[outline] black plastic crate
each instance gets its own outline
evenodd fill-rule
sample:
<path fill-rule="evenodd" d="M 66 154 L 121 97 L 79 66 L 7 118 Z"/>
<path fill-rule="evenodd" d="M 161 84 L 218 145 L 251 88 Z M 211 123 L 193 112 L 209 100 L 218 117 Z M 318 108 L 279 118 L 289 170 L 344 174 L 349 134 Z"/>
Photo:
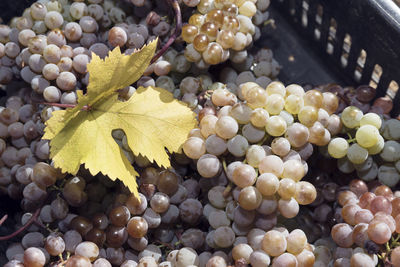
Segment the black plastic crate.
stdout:
<path fill-rule="evenodd" d="M 283 65 L 283 71 L 279 78 L 285 82 L 292 82 L 317 84 L 334 82 L 344 85 L 350 85 L 369 84 L 377 89 L 377 97 L 388 95 L 395 100 L 392 116 L 400 114 L 400 94 L 398 90 L 400 82 L 400 8 L 391 0 L 271 0 L 271 16 L 276 22 L 276 29 L 265 36 L 261 43 L 272 47 L 279 63 Z"/>

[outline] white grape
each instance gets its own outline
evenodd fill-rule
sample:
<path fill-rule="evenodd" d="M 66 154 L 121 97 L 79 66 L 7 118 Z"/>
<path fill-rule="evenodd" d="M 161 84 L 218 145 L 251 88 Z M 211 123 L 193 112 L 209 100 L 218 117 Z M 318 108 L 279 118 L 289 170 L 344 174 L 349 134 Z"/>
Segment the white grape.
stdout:
<path fill-rule="evenodd" d="M 338 159 L 343 157 L 346 156 L 349 146 L 348 142 L 344 138 L 338 137 L 331 140 L 328 146 L 328 153 L 333 157 Z"/>

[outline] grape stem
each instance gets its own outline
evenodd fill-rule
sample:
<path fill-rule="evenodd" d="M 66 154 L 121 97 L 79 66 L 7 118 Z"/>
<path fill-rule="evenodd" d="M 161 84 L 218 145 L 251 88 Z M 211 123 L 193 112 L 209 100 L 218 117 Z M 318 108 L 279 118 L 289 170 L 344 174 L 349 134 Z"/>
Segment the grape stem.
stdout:
<path fill-rule="evenodd" d="M 20 233 L 27 229 L 30 225 L 36 221 L 40 213 L 41 209 L 42 208 L 38 208 L 29 220 L 21 227 L 16 231 L 9 235 L 5 236 L 0 236 L 0 241 L 3 241 L 8 240 L 16 236 Z M 3 216 L 2 221 L 4 218 Z"/>
<path fill-rule="evenodd" d="M 175 29 L 171 36 L 170 36 L 168 40 L 153 58 L 152 57 L 151 63 L 153 63 L 166 52 L 169 47 L 173 44 L 177 37 L 181 34 L 182 26 L 182 17 L 180 7 L 178 1 L 179 0 L 168 0 L 169 3 L 172 7 L 174 11 L 175 15 L 175 20 L 176 20 L 175 24 Z"/>
<path fill-rule="evenodd" d="M 8 217 L 8 216 L 6 213 L 0 220 L 0 226 L 3 224 Z"/>

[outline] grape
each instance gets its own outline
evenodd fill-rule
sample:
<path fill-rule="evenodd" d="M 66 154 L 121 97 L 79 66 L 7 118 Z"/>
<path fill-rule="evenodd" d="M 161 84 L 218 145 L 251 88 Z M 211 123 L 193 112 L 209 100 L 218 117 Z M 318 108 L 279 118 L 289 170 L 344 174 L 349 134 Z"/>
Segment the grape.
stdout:
<path fill-rule="evenodd" d="M 338 137 L 331 140 L 328 146 L 328 153 L 333 157 L 338 159 L 341 158 L 345 157 L 347 155 L 347 151 L 349 147 L 349 145 L 347 141 L 344 138 Z"/>
<path fill-rule="evenodd" d="M 294 196 L 294 195 L 296 191 L 296 182 L 293 180 L 289 178 L 284 178 L 280 180 L 280 182 L 279 187 L 277 192 L 282 199 L 289 199 Z"/>
<path fill-rule="evenodd" d="M 292 198 L 286 200 L 284 199 L 280 199 L 278 203 L 278 209 L 282 216 L 286 218 L 292 218 L 296 216 L 298 214 L 299 210 L 299 204 L 296 199 L 292 197 Z"/>
<path fill-rule="evenodd" d="M 142 216 L 148 224 L 148 228 L 156 228 L 160 225 L 161 221 L 161 216 L 152 209 L 151 208 L 147 208 Z"/>
<path fill-rule="evenodd" d="M 24 262 L 24 265 L 26 265 L 34 267 L 40 267 L 45 265 L 45 256 L 43 252 L 38 248 L 34 247 L 30 247 L 25 250 L 23 258 Z"/>
<path fill-rule="evenodd" d="M 187 247 L 183 247 L 185 248 L 180 249 L 176 255 L 176 267 L 185 267 L 191 265 L 196 265 L 196 267 L 199 263 L 199 258 L 195 250 L 191 248 Z"/>
<path fill-rule="evenodd" d="M 82 238 L 78 231 L 72 230 L 68 230 L 70 231 L 65 232 L 63 239 L 64 239 L 65 245 L 65 250 L 69 252 L 74 252 L 77 245 L 82 242 Z"/>
<path fill-rule="evenodd" d="M 351 247 L 353 243 L 352 234 L 353 230 L 351 226 L 345 223 L 340 223 L 333 226 L 331 231 L 331 235 L 334 241 L 341 247 Z"/>
<path fill-rule="evenodd" d="M 251 186 L 247 186 L 240 191 L 238 202 L 241 207 L 247 210 L 253 210 L 259 207 L 261 203 L 262 199 L 262 194 L 258 191 L 256 187 Z"/>
<path fill-rule="evenodd" d="M 365 148 L 369 148 L 374 146 L 378 141 L 378 136 L 380 135 L 378 130 L 375 126 L 369 125 L 363 125 L 358 129 L 356 133 L 356 137 L 357 143 L 361 146 Z M 400 144 L 399 147 L 400 149 Z"/>
<path fill-rule="evenodd" d="M 111 210 L 109 214 L 109 218 L 111 223 L 116 226 L 124 226 L 127 224 L 130 217 L 130 213 L 128 208 L 125 206 L 118 206 Z"/>
<path fill-rule="evenodd" d="M 267 156 L 261 160 L 259 166 L 259 170 L 261 174 L 266 173 L 271 173 L 275 175 L 277 177 L 281 177 L 282 173 L 283 175 L 284 168 L 284 164 L 281 158 L 277 156 L 273 155 L 268 155 L 270 156 Z"/>
<path fill-rule="evenodd" d="M 253 250 L 249 245 L 245 244 L 239 244 L 235 246 L 234 247 L 232 251 L 232 256 L 234 260 L 244 259 L 247 262 L 245 263 L 250 263 L 250 255 L 252 254 Z"/>
<path fill-rule="evenodd" d="M 168 210 L 170 202 L 169 196 L 165 194 L 160 192 L 158 192 L 151 198 L 150 203 L 150 205 L 153 210 L 158 213 L 163 213 Z M 126 214 L 129 214 L 129 210 L 128 213 Z"/>
<path fill-rule="evenodd" d="M 234 137 L 237 133 L 238 129 L 238 124 L 235 119 L 230 116 L 221 116 L 223 117 L 219 118 L 215 124 L 215 130 L 218 136 L 219 136 L 225 139 L 229 139 Z"/>
<path fill-rule="evenodd" d="M 274 257 L 278 256 L 282 254 L 286 251 L 287 246 L 287 242 L 285 236 L 280 232 L 276 230 L 269 230 L 265 235 L 262 242 L 262 249 L 269 255 Z"/>
<path fill-rule="evenodd" d="M 246 152 L 246 160 L 248 164 L 254 167 L 256 167 L 258 166 L 260 161 L 266 156 L 265 150 L 261 146 L 257 145 L 253 145 L 249 147 Z"/>
<path fill-rule="evenodd" d="M 386 141 L 380 155 L 382 159 L 388 162 L 394 162 L 399 160 L 400 158 L 400 145 L 399 143 L 395 141 L 389 140 L 390 141 Z"/>
<path fill-rule="evenodd" d="M 261 194 L 265 196 L 269 196 L 273 195 L 278 191 L 279 185 L 279 181 L 277 177 L 272 173 L 262 173 L 258 178 L 256 184 L 257 189 L 259 190 Z"/>
<path fill-rule="evenodd" d="M 257 175 L 253 167 L 247 164 L 241 164 L 235 168 L 232 175 L 232 179 L 234 183 L 238 186 L 242 188 L 253 185 L 256 181 Z"/>
<path fill-rule="evenodd" d="M 224 197 L 224 193 L 225 187 L 221 186 L 215 186 L 209 190 L 208 193 L 208 198 L 210 202 L 214 207 L 221 208 L 225 208 L 227 204 L 227 203 L 232 199 L 228 197 Z"/>
<path fill-rule="evenodd" d="M 286 132 L 287 126 L 286 122 L 282 117 L 278 116 L 272 116 L 268 119 L 266 127 L 265 128 L 268 134 L 269 134 L 272 136 L 278 136 L 282 135 Z"/>
<path fill-rule="evenodd" d="M 308 128 L 301 124 L 296 122 L 289 126 L 286 131 L 285 136 L 291 145 L 295 147 L 301 147 L 305 145 L 308 141 L 310 135 L 309 130 Z"/>
<path fill-rule="evenodd" d="M 85 241 L 76 246 L 75 251 L 75 255 L 79 255 L 87 258 L 91 261 L 93 261 L 98 257 L 99 253 L 99 249 L 95 243 L 87 241 Z"/>
<path fill-rule="evenodd" d="M 232 154 L 237 157 L 244 156 L 249 145 L 247 139 L 241 135 L 237 135 L 232 138 L 228 140 L 227 145 L 228 151 Z"/>
<path fill-rule="evenodd" d="M 352 163 L 357 164 L 361 164 L 367 159 L 368 155 L 368 150 L 355 143 L 348 148 L 347 155 L 347 157 Z"/>
<path fill-rule="evenodd" d="M 26 249 L 30 247 L 43 247 L 44 245 L 44 235 L 38 232 L 30 232 L 32 233 L 28 233 L 22 238 L 21 242 L 22 246 Z"/>
<path fill-rule="evenodd" d="M 318 119 L 318 111 L 315 107 L 311 106 L 303 106 L 305 107 L 301 108 L 298 114 L 298 119 L 300 122 L 302 124 L 308 127 L 311 127 Z"/>
<path fill-rule="evenodd" d="M 201 156 L 197 162 L 197 169 L 199 173 L 202 177 L 209 178 L 213 177 L 217 175 L 221 168 L 221 164 L 219 160 L 216 156 L 209 154 L 205 154 Z"/>
<path fill-rule="evenodd" d="M 43 96 L 46 101 L 51 103 L 52 102 L 59 102 L 59 101 L 61 97 L 61 92 L 57 87 L 53 86 L 49 86 L 45 88 L 43 92 Z"/>
<path fill-rule="evenodd" d="M 82 29 L 80 25 L 78 23 L 74 22 L 70 22 L 65 25 L 64 30 L 65 37 L 72 42 L 80 40 L 80 39 L 82 35 Z"/>
<path fill-rule="evenodd" d="M 386 121 L 384 121 L 384 122 L 381 130 L 384 137 L 389 140 L 398 140 L 400 137 L 399 131 L 400 127 L 400 124 L 398 120 L 396 119 L 390 119 Z"/>
<path fill-rule="evenodd" d="M 344 109 L 341 116 L 341 119 L 344 125 L 349 128 L 353 128 L 358 127 L 363 116 L 363 112 L 359 109 L 357 107 L 351 106 Z"/>
<path fill-rule="evenodd" d="M 400 179 L 400 175 L 394 166 L 387 165 L 384 165 L 380 166 L 377 172 L 378 177 L 379 181 L 388 186 L 393 187 L 398 183 Z"/>
<path fill-rule="evenodd" d="M 202 214 L 203 209 L 201 204 L 198 200 L 194 199 L 186 199 L 186 200 L 182 202 L 179 206 L 180 214 L 180 218 L 185 222 L 191 224 L 196 224 L 199 222 L 198 220 Z"/>
<path fill-rule="evenodd" d="M 93 267 L 112 267 L 111 263 L 106 259 L 102 258 L 97 259 L 95 262 L 94 260 Z"/>
<path fill-rule="evenodd" d="M 53 11 L 49 11 L 51 12 L 47 12 L 44 19 L 45 25 L 46 23 L 47 28 L 52 29 L 60 28 L 64 21 L 62 16 L 59 12 Z"/>
<path fill-rule="evenodd" d="M 214 233 L 213 238 L 215 243 L 218 247 L 225 248 L 230 247 L 234 242 L 235 238 L 235 234 L 232 229 L 232 228 L 226 226 L 222 226 L 222 227 L 217 228 Z"/>
<path fill-rule="evenodd" d="M 92 266 L 90 261 L 88 258 L 78 255 L 72 255 L 67 261 L 65 266 L 68 267 L 80 266 L 83 267 L 88 267 Z"/>
<path fill-rule="evenodd" d="M 166 170 L 168 171 L 165 171 L 161 172 L 158 180 L 157 187 L 159 191 L 166 194 L 170 196 L 174 194 L 178 189 L 178 175 L 173 172 Z"/>
<path fill-rule="evenodd" d="M 273 259 L 272 266 L 275 267 L 293 267 L 298 266 L 298 263 L 296 258 L 293 254 L 287 253 L 283 253 L 283 254 Z"/>
<path fill-rule="evenodd" d="M 203 118 L 200 122 L 200 127 L 202 135 L 206 138 L 210 135 L 215 134 L 216 134 L 215 128 L 217 123 L 218 119 L 216 116 L 212 115 L 207 115 L 203 117 Z"/>
<path fill-rule="evenodd" d="M 227 145 L 224 139 L 221 138 L 216 135 L 211 135 L 209 136 L 208 136 L 205 142 L 205 147 L 208 153 L 209 153 L 213 155 L 218 156 L 222 154 L 226 151 L 227 147 Z"/>
<path fill-rule="evenodd" d="M 206 265 L 201 265 L 199 266 L 212 267 L 226 267 L 228 266 L 225 259 L 223 257 L 219 256 L 213 256 L 207 261 Z M 200 265 L 201 263 L 201 257 L 200 259 Z M 200 254 L 200 258 L 201 256 L 203 254 Z"/>

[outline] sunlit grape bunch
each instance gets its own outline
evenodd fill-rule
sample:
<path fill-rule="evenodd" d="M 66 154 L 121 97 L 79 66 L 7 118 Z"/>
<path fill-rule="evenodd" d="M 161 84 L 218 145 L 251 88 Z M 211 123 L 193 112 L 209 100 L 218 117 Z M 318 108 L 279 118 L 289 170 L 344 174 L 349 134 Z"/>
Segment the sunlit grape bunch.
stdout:
<path fill-rule="evenodd" d="M 306 175 L 308 168 L 306 161 L 313 153 L 313 144 L 321 146 L 329 143 L 331 134 L 335 134 L 341 130 L 340 118 L 334 114 L 338 105 L 338 99 L 331 93 L 314 90 L 306 92 L 300 85 L 290 85 L 286 87 L 281 82 L 272 82 L 265 89 L 253 82 L 242 83 L 237 96 L 225 88 L 218 88 L 212 92 L 211 101 L 214 107 L 206 107 L 199 112 L 200 128 L 193 130 L 183 145 L 183 151 L 190 158 L 197 160 L 197 170 L 202 177 L 210 178 L 219 175 L 221 171 L 225 172 L 226 176 L 236 188 L 232 192 L 233 197 L 238 203 L 241 209 L 248 211 L 256 211 L 263 216 L 268 216 L 269 220 L 274 220 L 277 209 L 282 216 L 289 218 L 296 216 L 299 211 L 299 204 L 307 205 L 313 202 L 316 197 L 316 189 L 311 183 L 300 180 Z M 233 156 L 227 163 L 225 158 L 228 153 Z M 238 97 L 246 101 L 241 102 Z"/>
<path fill-rule="evenodd" d="M 214 65 L 225 61 L 238 52 L 245 50 L 253 41 L 254 37 L 259 38 L 259 30 L 257 27 L 258 33 L 256 37 L 256 25 L 254 25 L 252 19 L 256 14 L 258 8 L 254 1 L 234 0 L 200 0 L 197 5 L 197 12 L 190 17 L 187 24 L 182 27 L 182 38 L 187 44 L 185 51 L 185 55 L 188 61 L 192 62 L 196 62 L 198 66 Z M 267 17 L 260 10 L 256 20 L 257 25 L 263 24 Z M 260 8 L 264 11 L 269 6 L 269 1 L 261 1 Z"/>

